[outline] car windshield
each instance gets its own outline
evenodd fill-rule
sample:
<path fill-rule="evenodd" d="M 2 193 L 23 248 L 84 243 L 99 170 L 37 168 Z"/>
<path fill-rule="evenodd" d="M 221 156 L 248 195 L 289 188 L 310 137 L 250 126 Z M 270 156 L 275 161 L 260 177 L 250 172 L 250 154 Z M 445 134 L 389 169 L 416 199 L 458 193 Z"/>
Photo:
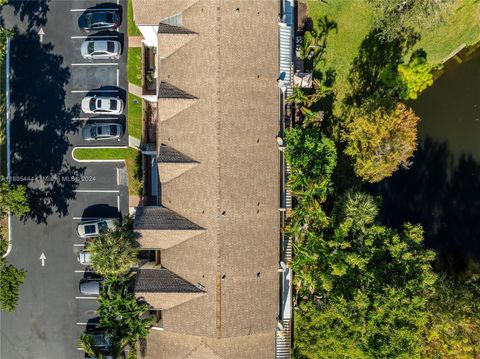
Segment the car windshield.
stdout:
<path fill-rule="evenodd" d="M 95 231 L 95 226 L 94 224 L 84 225 L 85 230 L 85 234 L 93 234 L 97 231 Z"/>
<path fill-rule="evenodd" d="M 106 22 L 108 23 L 112 23 L 114 22 L 113 15 L 112 13 L 107 13 L 106 16 Z"/>
<path fill-rule="evenodd" d="M 92 98 L 89 103 L 89 106 L 90 110 L 93 110 L 91 111 L 95 110 L 96 106 L 95 105 L 96 99 L 94 98 Z"/>
<path fill-rule="evenodd" d="M 113 53 L 114 51 L 114 43 L 112 41 L 108 41 L 107 44 L 107 50 L 109 53 Z"/>
<path fill-rule="evenodd" d="M 85 15 L 85 22 L 87 26 L 91 26 L 92 22 L 92 13 L 88 13 L 86 14 Z"/>
<path fill-rule="evenodd" d="M 101 233 L 103 233 L 107 232 L 108 228 L 106 221 L 100 221 L 102 222 L 98 222 L 98 226 L 100 234 Z"/>
<path fill-rule="evenodd" d="M 92 127 L 90 131 L 91 137 L 94 138 L 97 136 L 97 132 L 95 127 Z"/>
<path fill-rule="evenodd" d="M 88 43 L 88 53 L 90 54 L 94 52 L 94 42 L 92 41 Z"/>
<path fill-rule="evenodd" d="M 110 125 L 110 134 L 113 136 L 117 135 L 117 127 L 114 125 Z"/>

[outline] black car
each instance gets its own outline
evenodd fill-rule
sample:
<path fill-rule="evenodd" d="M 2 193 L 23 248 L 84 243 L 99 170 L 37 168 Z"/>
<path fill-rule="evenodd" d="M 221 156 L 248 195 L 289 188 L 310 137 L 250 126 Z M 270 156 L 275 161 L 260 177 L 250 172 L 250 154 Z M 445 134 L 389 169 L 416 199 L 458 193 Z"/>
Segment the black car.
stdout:
<path fill-rule="evenodd" d="M 116 29 L 120 24 L 120 17 L 117 11 L 107 10 L 91 10 L 83 13 L 78 20 L 79 26 L 83 31 L 88 32 L 100 30 L 111 29 Z"/>

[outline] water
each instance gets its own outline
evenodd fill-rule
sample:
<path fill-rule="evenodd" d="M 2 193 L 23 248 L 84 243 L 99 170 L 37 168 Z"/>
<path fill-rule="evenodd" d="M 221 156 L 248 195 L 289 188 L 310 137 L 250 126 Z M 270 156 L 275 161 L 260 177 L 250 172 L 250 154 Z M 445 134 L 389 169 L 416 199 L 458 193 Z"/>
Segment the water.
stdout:
<path fill-rule="evenodd" d="M 470 60 L 459 65 L 452 66 L 428 89 L 416 101 L 409 104 L 414 109 L 421 119 L 419 127 L 419 147 L 415 154 L 411 168 L 407 170 L 401 170 L 375 187 L 374 191 L 381 193 L 383 198 L 382 217 L 387 224 L 398 227 L 404 222 L 421 223 L 425 228 L 426 245 L 438 253 L 439 263 L 443 268 L 453 272 L 480 271 L 480 52 Z"/>

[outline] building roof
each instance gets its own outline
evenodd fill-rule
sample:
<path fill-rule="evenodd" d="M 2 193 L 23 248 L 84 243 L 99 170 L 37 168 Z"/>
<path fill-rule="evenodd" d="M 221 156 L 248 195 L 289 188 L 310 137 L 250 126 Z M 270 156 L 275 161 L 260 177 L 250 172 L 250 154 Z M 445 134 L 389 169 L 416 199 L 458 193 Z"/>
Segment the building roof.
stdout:
<path fill-rule="evenodd" d="M 162 311 L 163 332 L 152 332 L 147 342 L 147 358 L 200 358 L 212 352 L 224 359 L 236 358 L 263 359 L 273 358 L 279 291 L 279 277 L 278 273 L 280 222 L 279 214 L 280 180 L 279 155 L 276 142 L 279 120 L 278 57 L 278 22 L 279 0 L 199 0 L 192 3 L 187 0 L 168 16 L 182 13 L 182 26 L 196 33 L 195 37 L 163 59 L 159 53 L 158 75 L 162 85 L 158 105 L 157 143 L 161 154 L 163 144 L 195 160 L 197 164 L 193 169 L 177 173 L 169 181 L 161 183 L 161 203 L 204 229 L 203 233 L 163 250 L 161 254 L 162 265 L 191 283 L 200 283 L 206 289 L 203 296 Z M 195 98 L 186 98 L 176 95 L 180 91 Z"/>
<path fill-rule="evenodd" d="M 158 25 L 162 20 L 180 13 L 188 8 L 199 0 L 132 0 L 132 6 L 134 10 L 134 20 L 137 25 Z"/>
<path fill-rule="evenodd" d="M 138 207 L 135 214 L 134 225 L 134 230 L 198 230 L 203 228 L 175 212 L 163 206 L 149 206 L 147 207 Z"/>
<path fill-rule="evenodd" d="M 160 268 L 156 269 L 138 269 L 135 282 L 135 292 L 142 293 L 146 292 L 165 293 L 191 293 L 204 292 L 199 288 L 192 284 L 165 268 Z"/>

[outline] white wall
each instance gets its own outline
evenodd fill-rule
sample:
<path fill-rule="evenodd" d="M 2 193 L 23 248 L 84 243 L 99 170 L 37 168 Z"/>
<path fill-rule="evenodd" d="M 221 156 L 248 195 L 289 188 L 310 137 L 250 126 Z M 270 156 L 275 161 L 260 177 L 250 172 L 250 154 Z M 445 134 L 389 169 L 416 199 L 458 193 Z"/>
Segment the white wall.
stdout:
<path fill-rule="evenodd" d="M 158 26 L 146 25 L 139 25 L 138 27 L 144 38 L 143 43 L 148 47 L 157 47 L 158 43 L 157 34 L 158 30 Z"/>

